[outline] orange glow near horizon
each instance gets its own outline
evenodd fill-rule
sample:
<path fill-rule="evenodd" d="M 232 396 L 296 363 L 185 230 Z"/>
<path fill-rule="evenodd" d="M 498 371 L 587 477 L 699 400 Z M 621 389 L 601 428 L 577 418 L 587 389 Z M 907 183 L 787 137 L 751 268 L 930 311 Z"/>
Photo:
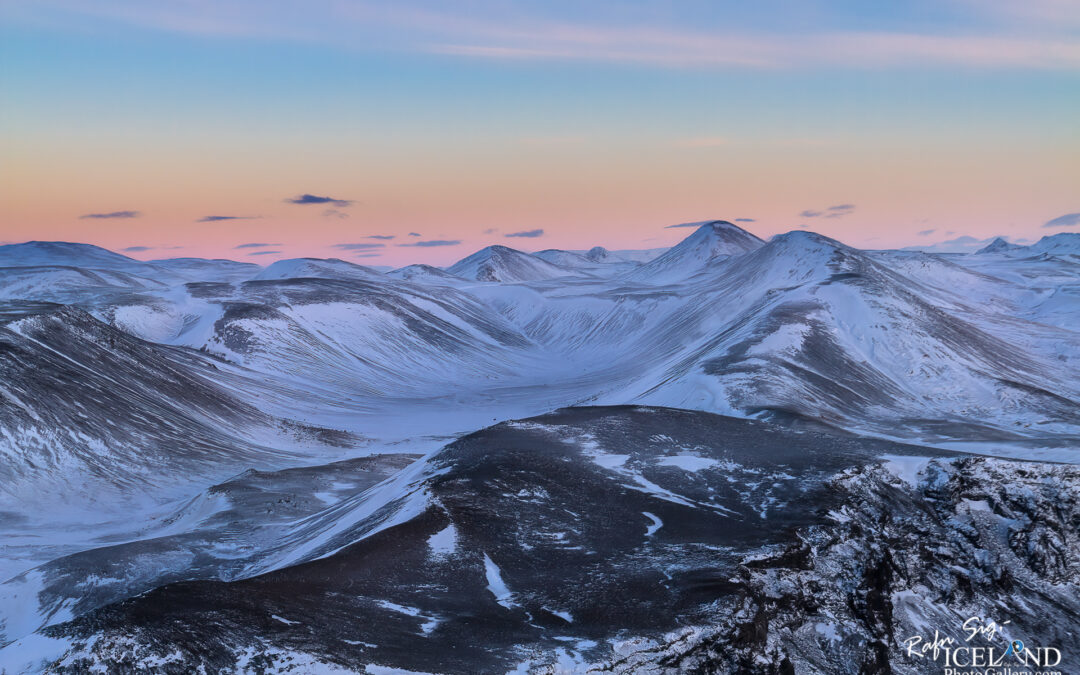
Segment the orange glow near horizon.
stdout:
<path fill-rule="evenodd" d="M 472 153 L 467 171 L 455 163 L 452 155 L 432 148 L 428 157 L 339 151 L 334 158 L 297 155 L 292 162 L 273 162 L 257 153 L 215 157 L 208 147 L 177 148 L 163 160 L 159 150 L 115 150 L 106 163 L 90 148 L 13 144 L 16 170 L 4 170 L 2 241 L 49 239 L 91 243 L 115 250 L 144 245 L 148 250 L 128 253 L 142 259 L 185 256 L 234 258 L 264 263 L 286 257 L 337 257 L 367 264 L 449 263 L 493 242 L 522 249 L 607 247 L 613 249 L 667 247 L 687 234 L 666 225 L 699 220 L 753 218 L 742 226 L 763 238 L 803 226 L 862 248 L 896 247 L 921 243 L 917 232 L 932 229 L 983 238 L 1003 234 L 1034 239 L 1047 233 L 1030 220 L 1031 203 L 1043 204 L 1046 220 L 1070 208 L 1062 199 L 1080 172 L 1080 152 L 1067 148 L 986 147 L 943 153 L 930 148 L 891 148 L 834 144 L 783 151 L 751 144 L 713 147 L 645 146 L 606 147 L 583 143 L 545 147 L 527 145 Z M 305 191 L 355 201 L 349 207 L 289 204 L 285 200 Z M 826 209 L 837 202 L 857 204 L 852 213 L 841 218 L 801 218 L 801 211 Z M 377 258 L 335 248 L 336 243 L 384 243 Z M 140 217 L 123 219 L 79 219 L 81 214 L 137 209 Z M 280 254 L 254 256 L 237 245 L 268 242 Z M 461 245 L 426 248 L 399 245 L 432 240 L 461 240 Z M 507 238 L 505 234 L 543 228 L 539 238 Z M 197 222 L 210 215 L 240 216 L 244 219 Z M 392 240 L 368 239 L 371 235 L 394 236 Z"/>

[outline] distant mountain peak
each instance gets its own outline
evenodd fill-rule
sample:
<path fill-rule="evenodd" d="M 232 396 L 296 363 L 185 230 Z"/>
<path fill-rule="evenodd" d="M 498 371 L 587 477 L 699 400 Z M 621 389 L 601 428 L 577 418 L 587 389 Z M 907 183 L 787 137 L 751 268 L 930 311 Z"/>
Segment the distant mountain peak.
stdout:
<path fill-rule="evenodd" d="M 765 242 L 751 233 L 727 221 L 721 220 L 713 220 L 685 224 L 686 227 L 698 226 L 693 233 L 654 260 L 641 266 L 629 274 L 627 278 L 667 282 L 686 278 L 706 268 L 713 259 L 746 254 L 764 246 Z"/>
<path fill-rule="evenodd" d="M 480 250 L 448 267 L 446 271 L 461 278 L 479 281 L 510 282 L 540 280 L 572 275 L 574 271 L 551 263 L 539 257 L 503 245 L 491 245 Z"/>
<path fill-rule="evenodd" d="M 1064 232 L 1056 234 L 1044 236 L 1037 242 L 1028 248 L 1032 251 L 1037 253 L 1068 254 L 1080 256 L 1080 233 L 1070 232 Z"/>
<path fill-rule="evenodd" d="M 605 261 L 611 257 L 610 252 L 605 248 L 601 246 L 594 246 L 585 253 L 584 257 L 593 262 L 601 262 Z"/>
<path fill-rule="evenodd" d="M 1021 246 L 1015 244 L 1011 244 L 1001 237 L 997 237 L 989 244 L 976 252 L 975 255 L 985 254 L 1002 253 L 1021 248 Z"/>

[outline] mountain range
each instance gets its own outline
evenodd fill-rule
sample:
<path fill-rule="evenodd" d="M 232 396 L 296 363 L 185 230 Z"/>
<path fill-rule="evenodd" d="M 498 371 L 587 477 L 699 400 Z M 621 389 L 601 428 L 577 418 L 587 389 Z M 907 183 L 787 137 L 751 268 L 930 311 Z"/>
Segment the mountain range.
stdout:
<path fill-rule="evenodd" d="M 794 231 L 764 240 L 725 220 L 687 224 L 692 234 L 669 250 L 635 251 L 484 248 L 443 269 L 417 264 L 386 272 L 344 260 L 301 258 L 267 265 L 186 258 L 142 262 L 86 243 L 37 242 L 0 246 L 0 565 L 0 672 L 121 670 L 311 672 L 575 672 L 597 667 L 618 672 L 930 672 L 901 649 L 899 637 L 932 626 L 955 632 L 966 616 L 1008 611 L 1014 631 L 1080 658 L 1068 634 L 1080 608 L 1080 482 L 1073 467 L 1080 455 L 1080 234 L 1062 233 L 1022 248 L 1000 240 L 971 255 L 857 249 L 815 232 Z M 941 545 L 899 548 L 916 536 Z"/>

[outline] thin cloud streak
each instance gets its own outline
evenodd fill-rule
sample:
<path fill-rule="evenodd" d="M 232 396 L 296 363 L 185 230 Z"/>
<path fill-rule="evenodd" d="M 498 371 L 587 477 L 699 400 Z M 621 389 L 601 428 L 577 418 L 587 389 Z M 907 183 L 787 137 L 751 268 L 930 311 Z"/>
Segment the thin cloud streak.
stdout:
<path fill-rule="evenodd" d="M 498 60 L 551 60 L 592 61 L 673 67 L 733 67 L 767 69 L 787 69 L 820 66 L 835 66 L 857 69 L 938 65 L 986 68 L 998 67 L 1067 70 L 1080 70 L 1080 43 L 1064 39 L 1019 38 L 1006 36 L 950 36 L 879 32 L 825 33 L 803 36 L 777 35 L 746 36 L 705 34 L 679 31 L 662 31 L 599 29 L 591 35 L 565 36 L 538 33 L 528 36 L 525 43 L 487 44 L 450 43 L 431 46 L 432 51 L 440 54 Z"/>
<path fill-rule="evenodd" d="M 381 243 L 366 242 L 364 243 L 342 243 L 333 245 L 332 248 L 343 250 L 365 250 L 382 248 L 386 246 L 385 244 Z"/>
<path fill-rule="evenodd" d="M 403 244 L 398 244 L 399 247 L 431 247 L 454 246 L 459 245 L 463 242 L 459 240 L 426 240 Z"/>
<path fill-rule="evenodd" d="M 104 213 L 92 213 L 79 216 L 80 219 L 125 219 L 136 218 L 141 215 L 139 211 L 129 210 L 125 210 L 123 211 L 119 211 Z"/>
<path fill-rule="evenodd" d="M 79 15 L 90 14 L 169 31 L 223 37 L 257 37 L 336 44 L 343 48 L 354 48 L 358 31 L 364 31 L 381 48 L 497 60 L 557 60 L 625 63 L 669 67 L 701 67 L 777 69 L 834 66 L 857 69 L 926 65 L 1080 70 L 1080 45 L 1067 30 L 1080 24 L 1080 13 L 1074 3 L 1057 0 L 967 0 L 977 14 L 1021 19 L 1041 32 L 1008 33 L 1016 30 L 1013 20 L 999 20 L 998 34 L 986 35 L 875 31 L 839 31 L 810 26 L 804 34 L 761 32 L 757 34 L 706 32 L 690 27 L 610 26 L 551 20 L 518 12 L 500 19 L 476 19 L 461 13 L 361 2 L 313 2 L 302 10 L 280 3 L 267 9 L 267 2 L 185 3 L 175 6 L 118 0 L 98 3 L 76 3 L 69 0 L 40 0 L 29 7 L 58 8 Z"/>
<path fill-rule="evenodd" d="M 200 218 L 195 222 L 213 222 L 235 220 L 257 219 L 253 216 L 233 216 L 211 215 Z"/>

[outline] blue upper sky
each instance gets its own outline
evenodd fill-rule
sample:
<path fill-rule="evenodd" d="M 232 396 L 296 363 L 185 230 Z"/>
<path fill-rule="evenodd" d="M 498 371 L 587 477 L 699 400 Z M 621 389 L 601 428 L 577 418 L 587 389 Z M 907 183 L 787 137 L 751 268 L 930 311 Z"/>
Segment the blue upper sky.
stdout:
<path fill-rule="evenodd" d="M 940 0 L 933 2 L 508 2 L 186 1 L 178 2 L 11 0 L 0 6 L 0 86 L 5 214 L 0 239 L 79 238 L 109 245 L 184 246 L 197 253 L 220 253 L 230 232 L 241 239 L 262 231 L 279 236 L 291 253 L 322 253 L 352 230 L 402 232 L 422 229 L 441 239 L 483 244 L 484 231 L 544 229 L 550 246 L 669 244 L 662 226 L 681 219 L 752 216 L 761 235 L 807 226 L 860 245 L 921 243 L 921 231 L 1033 239 L 1053 217 L 1080 210 L 1080 3 L 1070 1 Z M 339 192 L 353 202 L 350 210 L 331 215 L 282 206 L 285 196 Z M 227 231 L 180 227 L 221 211 L 250 217 Z M 137 211 L 140 216 L 86 231 L 85 212 Z M 800 216 L 835 203 L 856 203 L 852 213 L 825 223 Z"/>

